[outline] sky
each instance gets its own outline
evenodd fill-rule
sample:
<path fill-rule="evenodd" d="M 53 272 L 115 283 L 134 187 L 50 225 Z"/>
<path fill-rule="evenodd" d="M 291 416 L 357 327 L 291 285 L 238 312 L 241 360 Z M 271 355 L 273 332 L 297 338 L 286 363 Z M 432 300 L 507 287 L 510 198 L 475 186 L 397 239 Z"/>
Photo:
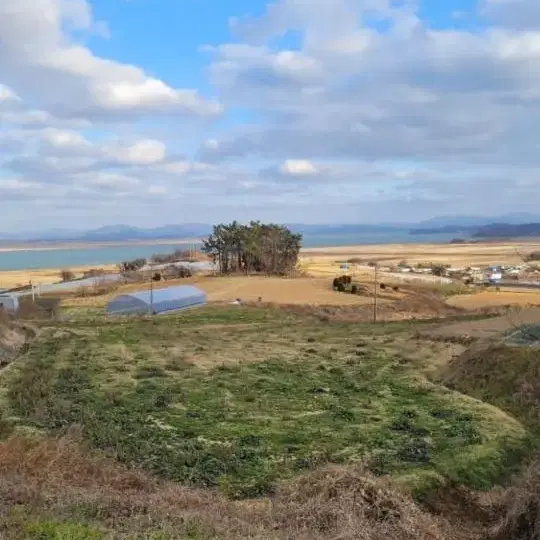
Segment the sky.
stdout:
<path fill-rule="evenodd" d="M 532 0 L 212 0 L 0 0 L 0 231 L 8 233 L 56 228 L 85 229 L 120 223 L 148 227 L 174 223 L 262 220 L 313 223 L 417 222 L 438 215 L 473 214 L 490 216 L 513 212 L 538 212 L 540 190 L 540 1 Z"/>

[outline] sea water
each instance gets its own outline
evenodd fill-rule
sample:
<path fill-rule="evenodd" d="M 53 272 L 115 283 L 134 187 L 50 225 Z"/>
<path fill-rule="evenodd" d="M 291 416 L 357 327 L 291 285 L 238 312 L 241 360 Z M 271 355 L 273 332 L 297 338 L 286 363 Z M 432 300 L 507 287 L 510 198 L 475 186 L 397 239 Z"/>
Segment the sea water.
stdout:
<path fill-rule="evenodd" d="M 132 244 L 96 247 L 74 247 L 54 249 L 38 249 L 0 252 L 0 270 L 15 270 L 49 268 L 67 268 L 81 266 L 96 266 L 108 264 L 114 264 L 138 258 L 148 258 L 157 253 L 171 253 L 178 249 L 186 249 L 194 244 L 182 244 L 178 243 L 164 244 Z M 304 235 L 303 248 L 316 247 L 325 247 L 403 243 L 448 243 L 455 235 L 448 234 L 424 235 L 410 235 L 407 231 L 399 232 L 388 232 L 361 234 L 319 235 Z"/>

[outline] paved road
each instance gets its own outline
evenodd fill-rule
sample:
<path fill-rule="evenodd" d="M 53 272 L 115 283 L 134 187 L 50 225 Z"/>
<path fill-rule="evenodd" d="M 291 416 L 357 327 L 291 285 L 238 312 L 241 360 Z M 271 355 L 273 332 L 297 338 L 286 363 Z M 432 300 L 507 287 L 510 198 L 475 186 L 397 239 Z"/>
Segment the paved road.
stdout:
<path fill-rule="evenodd" d="M 47 294 L 61 292 L 70 292 L 82 288 L 99 286 L 105 283 L 111 283 L 122 282 L 126 279 L 120 274 L 105 274 L 104 276 L 92 277 L 74 281 L 51 284 L 43 284 L 35 291 L 41 294 Z M 189 268 L 193 271 L 205 271 L 214 270 L 215 266 L 211 263 L 199 262 L 181 262 L 173 264 L 174 266 L 185 267 Z M 156 265 L 148 266 L 142 269 L 162 270 L 170 264 L 164 265 Z M 22 296 L 31 295 L 31 290 L 23 291 L 11 293 L 16 296 Z"/>

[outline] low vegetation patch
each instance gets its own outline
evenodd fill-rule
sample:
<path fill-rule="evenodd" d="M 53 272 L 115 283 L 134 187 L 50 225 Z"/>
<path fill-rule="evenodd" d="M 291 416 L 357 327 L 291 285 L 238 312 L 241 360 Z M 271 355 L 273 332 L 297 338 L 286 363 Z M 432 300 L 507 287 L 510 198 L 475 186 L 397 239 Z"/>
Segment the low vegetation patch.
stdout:
<path fill-rule="evenodd" d="M 50 433 L 61 433 L 77 424 L 84 439 L 95 448 L 108 452 L 125 464 L 142 468 L 164 478 L 191 485 L 216 487 L 231 498 L 253 498 L 274 493 L 280 481 L 329 464 L 346 465 L 364 461 L 374 475 L 390 475 L 420 495 L 424 490 L 449 482 L 486 490 L 505 476 L 529 449 L 529 433 L 514 419 L 426 381 L 414 360 L 404 358 L 394 340 L 402 327 L 395 325 L 372 327 L 364 335 L 360 325 L 334 323 L 329 325 L 262 308 L 209 308 L 178 316 L 120 321 L 78 320 L 59 328 L 51 325 L 9 376 L 8 396 L 11 410 L 21 422 Z M 443 343 L 423 350 L 417 344 L 415 355 L 437 354 Z M 214 355 L 223 362 L 199 366 L 198 357 L 208 362 Z"/>

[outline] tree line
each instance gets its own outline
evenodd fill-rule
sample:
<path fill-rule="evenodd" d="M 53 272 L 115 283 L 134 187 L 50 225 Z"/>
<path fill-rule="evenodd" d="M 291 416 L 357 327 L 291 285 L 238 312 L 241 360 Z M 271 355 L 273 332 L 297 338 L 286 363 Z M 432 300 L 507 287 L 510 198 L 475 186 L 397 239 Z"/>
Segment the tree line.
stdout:
<path fill-rule="evenodd" d="M 270 275 L 287 275 L 296 268 L 302 240 L 302 235 L 293 233 L 286 226 L 274 224 L 264 224 L 252 221 L 247 225 L 242 225 L 235 221 L 231 223 L 215 225 L 212 233 L 203 243 L 202 251 L 209 255 L 218 267 L 220 273 L 264 273 Z"/>

